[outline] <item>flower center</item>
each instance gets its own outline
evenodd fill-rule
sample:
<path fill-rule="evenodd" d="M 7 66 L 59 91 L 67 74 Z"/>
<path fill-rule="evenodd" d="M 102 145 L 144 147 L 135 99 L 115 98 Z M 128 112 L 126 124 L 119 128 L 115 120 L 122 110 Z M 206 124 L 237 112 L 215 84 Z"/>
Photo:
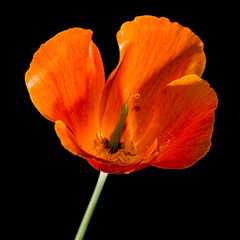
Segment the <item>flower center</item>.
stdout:
<path fill-rule="evenodd" d="M 110 148 L 110 153 L 115 153 L 120 147 L 120 139 L 123 128 L 127 117 L 130 103 L 132 98 L 135 97 L 135 99 L 139 99 L 140 98 L 140 94 L 139 93 L 135 94 L 130 97 L 130 91 L 126 89 L 124 91 L 127 95 L 126 99 L 120 112 L 119 118 L 114 130 L 107 145 L 108 148 Z"/>

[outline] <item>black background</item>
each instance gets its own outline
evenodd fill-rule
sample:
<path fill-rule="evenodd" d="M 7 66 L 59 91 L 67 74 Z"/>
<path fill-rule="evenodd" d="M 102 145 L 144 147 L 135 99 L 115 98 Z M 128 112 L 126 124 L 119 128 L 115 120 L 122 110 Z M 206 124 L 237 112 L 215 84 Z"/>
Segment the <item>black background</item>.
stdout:
<path fill-rule="evenodd" d="M 171 2 L 165 5 L 159 1 L 154 4 L 149 2 L 135 4 L 130 2 L 100 3 L 82 3 L 49 5 L 49 3 L 41 3 L 27 6 L 23 13 L 21 22 L 23 58 L 22 87 L 23 105 L 22 124 L 22 163 L 17 165 L 20 169 L 15 185 L 16 189 L 15 196 L 19 200 L 17 206 L 21 211 L 23 236 L 19 239 L 73 240 L 98 178 L 98 172 L 89 165 L 87 161 L 71 154 L 61 146 L 60 142 L 55 133 L 53 124 L 40 115 L 31 102 L 24 81 L 24 75 L 28 68 L 34 53 L 41 45 L 60 31 L 73 27 L 80 27 L 93 30 L 93 40 L 98 47 L 101 53 L 105 69 L 106 78 L 116 66 L 118 62 L 118 47 L 116 39 L 116 34 L 123 22 L 132 20 L 137 16 L 148 14 L 160 17 L 164 16 L 183 25 L 188 27 L 199 36 L 205 45 L 205 51 L 207 59 L 206 69 L 202 77 L 208 81 L 218 94 L 219 106 L 216 112 L 216 120 L 212 140 L 212 146 L 209 153 L 192 167 L 184 170 L 164 170 L 152 167 L 127 175 L 109 175 L 87 231 L 85 239 L 169 239 L 188 237 L 192 239 L 199 237 L 213 236 L 228 234 L 232 231 L 226 226 L 228 222 L 229 205 L 225 199 L 233 198 L 233 194 L 226 182 L 228 171 L 226 167 L 225 150 L 223 140 L 226 132 L 225 113 L 227 106 L 224 98 L 225 94 L 224 75 L 222 71 L 224 64 L 221 59 L 226 50 L 223 49 L 229 29 L 224 27 L 226 18 L 224 13 L 228 10 L 223 6 L 209 5 L 203 2 L 187 4 Z"/>

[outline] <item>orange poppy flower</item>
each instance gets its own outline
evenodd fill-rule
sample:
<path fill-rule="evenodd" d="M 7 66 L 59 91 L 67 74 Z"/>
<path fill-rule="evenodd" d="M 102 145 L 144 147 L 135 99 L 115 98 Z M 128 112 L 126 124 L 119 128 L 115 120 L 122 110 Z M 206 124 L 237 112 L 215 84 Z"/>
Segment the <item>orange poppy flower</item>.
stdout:
<path fill-rule="evenodd" d="M 93 31 L 75 28 L 61 32 L 42 45 L 35 54 L 25 77 L 28 90 L 32 101 L 41 114 L 55 124 L 55 130 L 63 146 L 72 153 L 86 159 L 95 168 L 104 172 L 118 174 L 127 173 L 139 170 L 151 165 L 162 168 L 177 169 L 189 167 L 206 154 L 210 147 L 214 121 L 214 111 L 217 106 L 217 96 L 215 92 L 206 81 L 200 78 L 204 70 L 206 61 L 201 40 L 191 30 L 176 23 L 171 23 L 166 17 L 159 18 L 151 16 L 141 16 L 130 22 L 124 23 L 117 35 L 120 53 L 119 63 L 106 82 L 102 60 L 98 49 L 91 39 Z"/>

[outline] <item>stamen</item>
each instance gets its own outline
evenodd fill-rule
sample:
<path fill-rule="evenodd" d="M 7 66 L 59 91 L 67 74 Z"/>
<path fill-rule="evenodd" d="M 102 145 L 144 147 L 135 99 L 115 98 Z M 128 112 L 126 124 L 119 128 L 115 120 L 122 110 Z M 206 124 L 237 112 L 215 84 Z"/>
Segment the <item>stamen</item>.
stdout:
<path fill-rule="evenodd" d="M 135 94 L 130 97 L 130 92 L 128 89 L 124 89 L 124 93 L 127 93 L 127 97 L 120 112 L 119 118 L 114 130 L 110 138 L 110 140 L 108 144 L 108 148 L 112 149 L 110 151 L 111 153 L 115 153 L 120 147 L 120 139 L 121 135 L 128 113 L 130 103 L 132 98 L 135 97 L 135 99 L 139 99 L 140 98 L 140 94 L 139 93 Z"/>
<path fill-rule="evenodd" d="M 135 94 L 130 97 L 131 92 L 130 91 L 129 89 L 124 89 L 124 91 L 123 92 L 127 94 L 127 98 L 126 98 L 125 102 L 130 102 L 133 97 L 135 97 L 135 99 L 139 99 L 140 98 L 140 94 L 138 93 Z"/>

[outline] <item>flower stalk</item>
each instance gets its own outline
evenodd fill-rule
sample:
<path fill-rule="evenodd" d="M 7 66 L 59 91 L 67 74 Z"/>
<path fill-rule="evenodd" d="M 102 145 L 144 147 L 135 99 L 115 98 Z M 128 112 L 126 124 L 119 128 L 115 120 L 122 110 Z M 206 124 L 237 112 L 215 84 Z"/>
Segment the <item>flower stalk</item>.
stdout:
<path fill-rule="evenodd" d="M 79 228 L 75 238 L 74 240 L 81 240 L 83 239 L 89 223 L 100 195 L 107 177 L 109 173 L 105 173 L 100 171 L 99 177 L 95 188 L 92 196 L 85 213 Z"/>

